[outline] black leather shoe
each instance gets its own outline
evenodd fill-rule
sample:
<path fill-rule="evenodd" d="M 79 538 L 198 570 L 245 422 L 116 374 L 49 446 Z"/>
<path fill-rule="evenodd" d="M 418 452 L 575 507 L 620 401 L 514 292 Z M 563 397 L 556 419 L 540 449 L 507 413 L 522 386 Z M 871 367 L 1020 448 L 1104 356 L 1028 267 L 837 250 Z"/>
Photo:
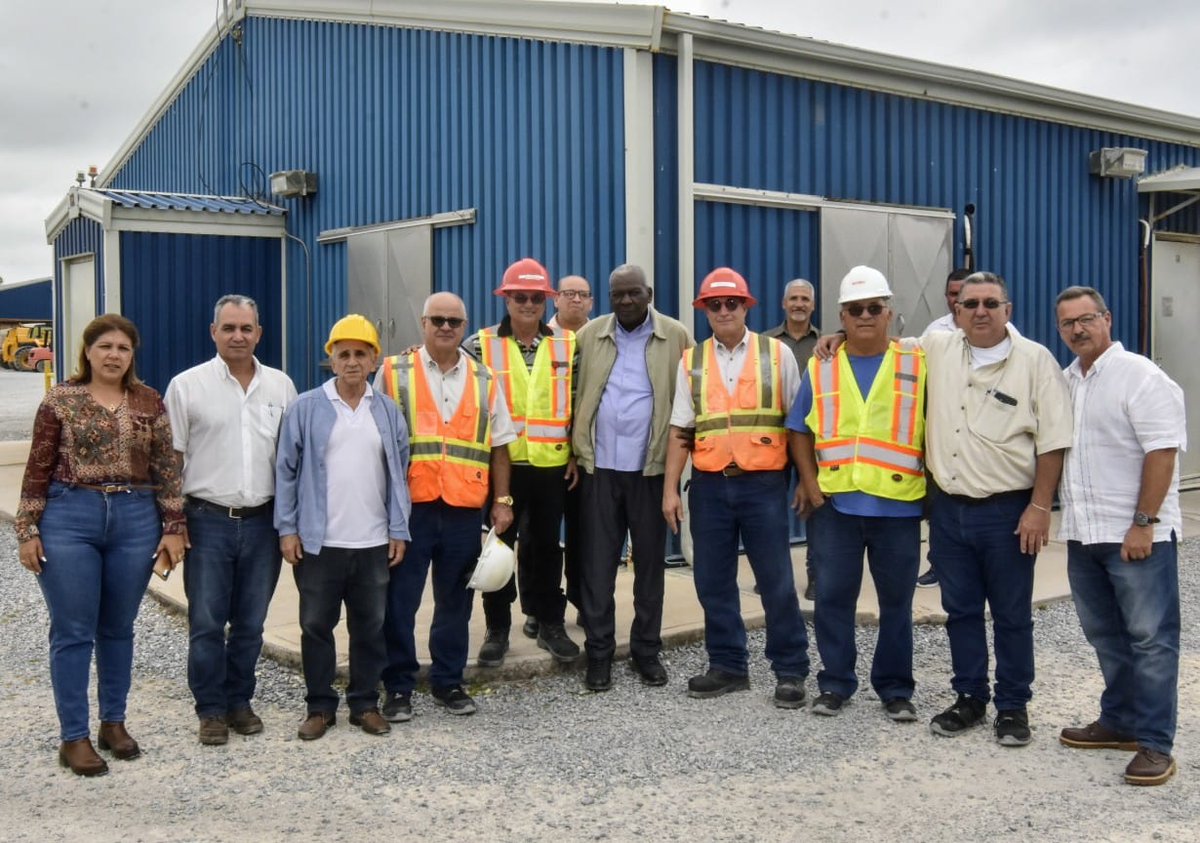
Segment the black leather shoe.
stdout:
<path fill-rule="evenodd" d="M 631 668 L 639 677 L 642 684 L 649 686 L 662 686 L 668 683 L 668 675 L 657 654 L 653 656 L 642 658 L 634 656 L 630 661 Z"/>
<path fill-rule="evenodd" d="M 555 660 L 561 663 L 572 663 L 580 656 L 580 648 L 568 637 L 563 624 L 540 623 L 537 644 L 539 648 L 547 650 Z"/>
<path fill-rule="evenodd" d="M 538 635 L 539 625 L 538 621 L 535 616 L 526 616 L 522 629 L 524 636 L 532 639 L 536 639 Z"/>
<path fill-rule="evenodd" d="M 611 670 L 612 658 L 589 658 L 586 675 L 585 684 L 588 690 L 600 692 L 610 690 L 612 686 Z"/>
<path fill-rule="evenodd" d="M 509 647 L 509 629 L 493 629 L 489 628 L 486 632 L 485 640 L 480 648 L 477 658 L 477 664 L 481 667 L 496 667 L 502 665 L 506 653 Z"/>
<path fill-rule="evenodd" d="M 710 668 L 705 674 L 691 678 L 688 682 L 688 696 L 694 698 L 712 698 L 736 691 L 749 690 L 749 676 L 730 673 L 719 669 Z"/>

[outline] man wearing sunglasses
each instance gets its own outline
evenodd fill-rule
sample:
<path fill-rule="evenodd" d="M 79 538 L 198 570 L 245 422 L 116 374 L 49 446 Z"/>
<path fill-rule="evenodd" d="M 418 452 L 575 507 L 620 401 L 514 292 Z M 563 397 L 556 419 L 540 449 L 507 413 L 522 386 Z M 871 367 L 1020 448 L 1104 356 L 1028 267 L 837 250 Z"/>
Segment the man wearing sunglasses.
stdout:
<path fill-rule="evenodd" d="M 784 420 L 799 387 L 799 372 L 794 356 L 778 341 L 746 329 L 747 309 L 756 303 L 742 275 L 727 267 L 719 267 L 707 275 L 692 306 L 705 311 L 714 336 L 685 353 L 678 370 L 667 447 L 662 508 L 668 526 L 677 534 L 684 515 L 679 484 L 689 458 L 694 462 L 689 494 L 694 584 L 705 615 L 705 642 L 709 663 L 707 672 L 688 680 L 689 697 L 709 698 L 749 688 L 748 657 L 737 579 L 740 540 L 754 573 L 766 619 L 766 655 L 778 680 L 773 699 L 777 707 L 792 709 L 803 707 L 809 666 L 807 633 L 797 597 L 789 545 L 787 442 Z"/>
<path fill-rule="evenodd" d="M 820 692 L 812 707 L 813 714 L 836 716 L 857 690 L 855 624 L 865 553 L 878 596 L 879 622 L 870 680 L 888 718 L 896 722 L 913 722 L 918 718 L 910 699 L 914 690 L 912 601 L 920 555 L 920 525 L 926 488 L 924 469 L 926 366 L 921 350 L 905 350 L 889 339 L 891 289 L 882 273 L 868 266 L 855 266 L 842 279 L 839 298 L 840 321 L 847 340 L 833 359 L 811 359 L 787 421 L 793 457 L 801 476 L 795 499 L 796 509 L 815 526 L 818 565 L 814 625 L 823 667 L 817 678 Z"/>
<path fill-rule="evenodd" d="M 392 398 L 407 421 L 411 436 L 408 481 L 413 503 L 410 524 L 412 538 L 402 563 L 390 570 L 385 630 L 388 664 L 382 675 L 386 695 L 381 714 L 390 722 L 405 722 L 412 718 L 411 698 L 420 668 L 415 647 L 415 621 L 429 573 L 432 568 L 434 609 L 428 644 L 432 662 L 429 677 L 433 702 L 455 716 L 474 714 L 477 705 L 462 687 L 469 646 L 469 628 L 474 592 L 466 588 L 481 550 L 480 510 L 491 496 L 490 517 L 498 532 L 504 532 L 512 522 L 508 444 L 517 439 L 503 393 L 490 370 L 460 348 L 467 324 L 465 305 L 456 294 L 441 291 L 426 298 L 421 316 L 424 343 L 418 350 L 385 358 L 375 379 L 375 389 Z"/>
<path fill-rule="evenodd" d="M 630 633 L 630 665 L 644 685 L 661 686 L 669 680 L 660 659 L 665 563 L 666 524 L 657 512 L 661 505 L 668 425 L 679 359 L 692 342 L 685 326 L 651 308 L 652 292 L 642 268 L 628 263 L 614 269 L 609 279 L 610 314 L 591 321 L 578 335 L 580 363 L 572 445 L 579 462 L 582 505 L 587 517 L 582 524 L 582 607 L 588 662 L 585 684 L 593 692 L 611 689 L 611 668 L 615 647 L 615 587 L 620 549 L 628 531 L 631 535 L 635 562 L 633 570 L 634 616 Z"/>
<path fill-rule="evenodd" d="M 1147 786 L 1164 784 L 1177 771 L 1172 752 L 1177 716 L 1180 626 L 1177 545 L 1181 532 L 1178 451 L 1187 447 L 1183 390 L 1149 359 L 1128 351 L 1111 337 L 1112 318 L 1101 294 L 1091 287 L 1069 287 L 1058 296 L 1056 312 L 1060 336 L 1078 357 L 1066 370 L 1077 421 L 1074 444 L 1067 454 L 1060 492 L 1062 507 L 1060 538 L 1067 540 L 1070 588 L 1083 630 L 1096 651 L 1105 682 L 1098 719 L 1088 726 L 1063 728 L 1059 742 L 1074 748 L 1137 751 L 1125 770 L 1126 783 Z"/>
<path fill-rule="evenodd" d="M 577 353 L 574 331 L 560 327 L 551 329 L 544 321 L 547 297 L 555 294 L 547 271 L 538 261 L 526 257 L 508 266 L 494 295 L 504 298 L 507 314 L 501 322 L 482 330 L 466 340 L 465 349 L 493 372 L 503 392 L 518 438 L 509 444 L 513 522 L 500 536 L 507 545 L 523 545 L 516 576 L 501 590 L 483 594 L 487 633 L 476 660 L 481 667 L 500 666 L 508 649 L 513 603 L 520 589 L 522 610 L 537 621 L 537 644 L 561 663 L 572 663 L 581 652 L 565 631 L 566 598 L 562 589 L 563 557 L 559 542 L 566 491 L 578 481 L 569 444 Z"/>

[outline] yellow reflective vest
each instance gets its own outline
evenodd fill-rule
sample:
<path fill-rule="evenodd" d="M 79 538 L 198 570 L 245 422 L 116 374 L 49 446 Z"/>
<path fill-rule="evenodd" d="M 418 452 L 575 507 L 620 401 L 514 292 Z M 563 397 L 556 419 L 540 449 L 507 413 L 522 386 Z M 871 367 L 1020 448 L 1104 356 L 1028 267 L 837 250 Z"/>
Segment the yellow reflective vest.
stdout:
<path fill-rule="evenodd" d="M 408 480 L 412 502 L 418 503 L 442 500 L 454 507 L 479 508 L 485 503 L 489 489 L 491 438 L 491 405 L 497 384 L 486 366 L 468 357 L 463 360 L 466 370 L 466 380 L 462 397 L 450 421 L 445 422 L 430 387 L 428 377 L 417 351 L 387 358 L 384 362 L 384 389 L 405 414 L 410 432 L 410 462 Z"/>
<path fill-rule="evenodd" d="M 889 345 L 865 401 L 862 396 L 844 346 L 829 360 L 809 359 L 808 370 L 814 401 L 805 421 L 814 438 L 820 488 L 826 495 L 857 491 L 892 500 L 915 501 L 925 496 L 926 485 L 924 469 L 926 368 L 924 354 L 921 350 L 905 351 L 895 341 Z"/>
<path fill-rule="evenodd" d="M 570 457 L 569 432 L 571 413 L 572 364 L 576 343 L 574 331 L 555 327 L 552 335 L 540 337 L 532 370 L 526 366 L 517 342 L 510 336 L 498 337 L 496 325 L 480 331 L 478 338 L 483 363 L 492 370 L 504 391 L 518 438 L 508 446 L 512 462 L 525 462 L 538 467 L 553 467 L 565 465 Z"/>
<path fill-rule="evenodd" d="M 791 354 L 780 341 L 748 331 L 746 356 L 732 396 L 722 381 L 713 338 L 684 352 L 684 369 L 688 377 L 695 419 L 695 445 L 692 457 L 695 468 L 702 471 L 720 471 L 733 464 L 746 471 L 780 470 L 787 464 L 787 440 L 783 407 L 781 361 L 783 353 Z"/>

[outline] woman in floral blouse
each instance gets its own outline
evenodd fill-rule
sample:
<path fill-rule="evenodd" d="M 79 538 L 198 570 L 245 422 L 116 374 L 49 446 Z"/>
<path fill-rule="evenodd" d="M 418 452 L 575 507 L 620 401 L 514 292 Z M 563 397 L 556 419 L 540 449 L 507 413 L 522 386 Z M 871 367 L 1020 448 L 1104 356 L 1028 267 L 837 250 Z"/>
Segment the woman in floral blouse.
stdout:
<path fill-rule="evenodd" d="M 88 688 L 90 662 L 95 649 L 100 717 L 98 746 L 120 760 L 139 756 L 138 744 L 124 728 L 126 700 L 131 681 L 134 621 L 156 559 L 169 569 L 184 559 L 185 531 L 179 461 L 173 447 L 167 415 L 159 393 L 138 381 L 132 361 L 139 337 L 133 322 L 111 313 L 92 321 L 85 329 L 77 373 L 49 393 L 37 411 L 16 521 L 20 563 L 37 575 L 50 615 L 50 669 L 61 734 L 60 763 L 80 775 L 103 775 L 109 768 L 90 743 Z"/>

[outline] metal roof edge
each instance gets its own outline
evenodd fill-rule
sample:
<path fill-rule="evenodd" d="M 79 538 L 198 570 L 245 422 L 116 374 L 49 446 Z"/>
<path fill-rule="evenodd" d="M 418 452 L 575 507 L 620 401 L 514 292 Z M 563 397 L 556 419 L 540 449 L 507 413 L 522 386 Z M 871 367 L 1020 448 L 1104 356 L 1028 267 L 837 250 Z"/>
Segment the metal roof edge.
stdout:
<path fill-rule="evenodd" d="M 0 292 L 41 284 L 52 282 L 53 276 L 45 276 L 36 278 L 16 281 L 7 281 L 0 282 Z"/>
<path fill-rule="evenodd" d="M 109 161 L 101 170 L 96 183 L 97 187 L 107 187 L 140 144 L 178 97 L 185 85 L 203 65 L 219 45 L 224 34 L 236 23 L 245 17 L 246 0 L 230 0 L 221 7 L 229 7 L 226 19 L 215 22 L 156 99 L 136 126 Z"/>
<path fill-rule="evenodd" d="M 1200 147 L 1200 118 L 1084 94 L 985 72 L 949 66 L 681 13 L 667 11 L 664 18 L 663 52 L 676 52 L 677 35 L 692 34 L 696 58 L 935 101 L 1127 134 L 1137 137 Z"/>
<path fill-rule="evenodd" d="M 575 42 L 622 48 L 657 49 L 665 10 L 660 6 L 633 4 L 558 2 L 554 0 L 458 0 L 433 4 L 425 0 L 244 0 L 249 16 L 372 24 L 533 39 Z"/>

